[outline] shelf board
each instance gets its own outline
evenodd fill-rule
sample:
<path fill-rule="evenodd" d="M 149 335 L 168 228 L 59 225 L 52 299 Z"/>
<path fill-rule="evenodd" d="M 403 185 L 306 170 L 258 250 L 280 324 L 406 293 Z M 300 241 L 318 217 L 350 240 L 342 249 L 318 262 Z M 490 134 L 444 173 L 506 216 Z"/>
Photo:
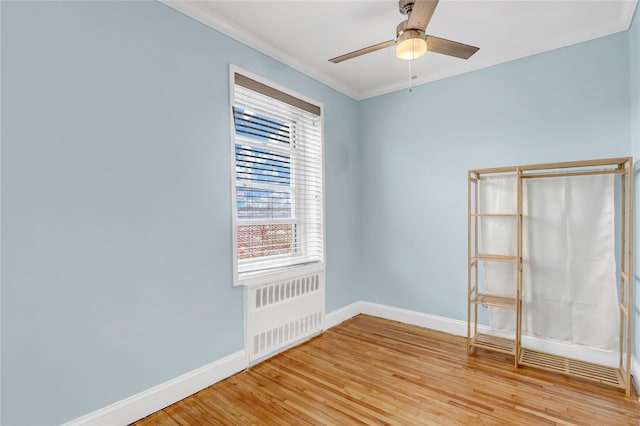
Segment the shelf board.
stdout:
<path fill-rule="evenodd" d="M 514 355 L 515 353 L 515 347 L 513 339 L 508 339 L 479 333 L 470 340 L 470 345 L 476 347 L 490 350 L 503 353 Z"/>
<path fill-rule="evenodd" d="M 487 306 L 503 308 L 512 309 L 516 309 L 517 304 L 515 297 L 501 296 L 486 294 L 477 294 L 471 301 L 471 303 Z"/>
<path fill-rule="evenodd" d="M 528 366 L 545 370 L 573 376 L 588 380 L 621 388 L 626 389 L 625 382 L 620 369 L 595 364 L 555 355 L 524 348 L 522 348 L 519 360 L 520 365 Z"/>
<path fill-rule="evenodd" d="M 491 254 L 478 254 L 470 260 L 473 262 L 480 260 L 488 261 L 503 262 L 513 263 L 517 263 L 518 257 L 516 256 L 499 255 Z"/>

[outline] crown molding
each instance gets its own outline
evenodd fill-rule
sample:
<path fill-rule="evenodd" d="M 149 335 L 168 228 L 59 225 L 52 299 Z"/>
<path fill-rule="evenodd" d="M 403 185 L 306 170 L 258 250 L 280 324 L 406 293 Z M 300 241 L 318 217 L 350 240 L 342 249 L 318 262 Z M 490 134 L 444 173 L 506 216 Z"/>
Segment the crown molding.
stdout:
<path fill-rule="evenodd" d="M 386 85 L 373 89 L 359 92 L 355 100 L 363 100 L 406 89 L 419 87 L 425 84 L 483 69 L 547 52 L 563 48 L 626 31 L 629 29 L 632 21 L 634 9 L 636 8 L 637 0 L 624 3 L 625 10 L 621 15 L 620 21 L 604 29 L 600 28 L 595 30 L 583 37 L 567 39 L 560 45 L 546 47 L 535 49 L 528 49 L 525 47 L 517 53 L 504 54 L 500 57 L 491 61 L 478 62 L 475 66 L 455 73 L 441 73 L 425 77 L 419 77 L 411 83 L 407 80 L 399 83 Z"/>
<path fill-rule="evenodd" d="M 259 38 L 240 30 L 234 26 L 207 12 L 202 6 L 206 2 L 201 2 L 189 0 L 158 0 L 159 2 L 180 12 L 200 22 L 205 25 L 218 31 L 233 39 L 250 47 L 274 59 L 351 98 L 355 100 L 360 100 L 358 93 L 346 85 L 335 79 L 326 75 L 317 72 L 310 66 L 279 49 L 265 42 Z"/>
<path fill-rule="evenodd" d="M 162 3 L 266 55 L 357 101 L 363 100 L 401 90 L 418 87 L 428 83 L 482 69 L 541 53 L 550 51 L 628 30 L 631 24 L 638 0 L 630 0 L 623 3 L 619 21 L 606 27 L 594 29 L 589 33 L 580 37 L 568 38 L 557 44 L 540 47 L 536 49 L 529 49 L 525 43 L 519 51 L 511 51 L 489 61 L 478 62 L 471 67 L 457 72 L 443 72 L 414 80 L 388 84 L 362 91 L 355 90 L 339 80 L 318 71 L 275 46 L 268 44 L 261 39 L 238 28 L 207 12 L 204 6 L 207 2 L 200 2 L 196 0 L 158 0 Z"/>

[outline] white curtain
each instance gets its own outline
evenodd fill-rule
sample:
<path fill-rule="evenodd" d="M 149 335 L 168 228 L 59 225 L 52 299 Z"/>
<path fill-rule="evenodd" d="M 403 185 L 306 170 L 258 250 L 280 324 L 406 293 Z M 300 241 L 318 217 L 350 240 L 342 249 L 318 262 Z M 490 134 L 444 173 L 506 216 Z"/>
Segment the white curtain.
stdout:
<path fill-rule="evenodd" d="M 616 287 L 614 182 L 612 174 L 568 177 L 529 179 L 523 181 L 523 333 L 530 336 L 605 349 L 615 349 L 618 343 L 619 327 L 618 295 Z M 516 255 L 516 219 L 512 217 L 482 217 L 481 222 L 481 253 Z M 514 213 L 516 209 L 516 189 L 515 176 L 482 177 L 480 189 L 481 213 Z M 485 262 L 484 273 L 487 293 L 514 295 L 516 275 L 515 265 L 505 263 Z M 490 308 L 490 326 L 499 330 L 512 331 L 515 327 L 515 311 Z"/>

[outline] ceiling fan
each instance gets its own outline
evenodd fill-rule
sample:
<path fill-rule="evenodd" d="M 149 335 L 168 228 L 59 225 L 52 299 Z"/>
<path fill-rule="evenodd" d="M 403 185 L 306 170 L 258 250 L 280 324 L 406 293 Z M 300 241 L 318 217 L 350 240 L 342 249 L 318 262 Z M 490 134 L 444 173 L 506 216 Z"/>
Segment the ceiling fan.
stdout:
<path fill-rule="evenodd" d="M 426 29 L 438 3 L 438 0 L 399 0 L 399 10 L 401 14 L 408 15 L 408 19 L 401 22 L 396 29 L 396 39 L 380 43 L 333 58 L 328 60 L 336 64 L 350 59 L 395 45 L 397 57 L 404 60 L 411 60 L 419 57 L 429 51 L 464 59 L 471 57 L 480 48 L 425 34 Z"/>

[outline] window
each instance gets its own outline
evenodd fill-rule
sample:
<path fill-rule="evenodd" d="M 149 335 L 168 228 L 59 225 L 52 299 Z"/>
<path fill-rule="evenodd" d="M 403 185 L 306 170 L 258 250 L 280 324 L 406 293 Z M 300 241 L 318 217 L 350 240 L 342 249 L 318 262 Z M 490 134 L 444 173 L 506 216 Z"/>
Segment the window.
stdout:
<path fill-rule="evenodd" d="M 322 122 L 321 107 L 232 70 L 233 79 L 232 102 L 233 130 L 233 155 L 235 276 L 237 282 L 249 277 L 280 270 L 324 261 Z"/>

